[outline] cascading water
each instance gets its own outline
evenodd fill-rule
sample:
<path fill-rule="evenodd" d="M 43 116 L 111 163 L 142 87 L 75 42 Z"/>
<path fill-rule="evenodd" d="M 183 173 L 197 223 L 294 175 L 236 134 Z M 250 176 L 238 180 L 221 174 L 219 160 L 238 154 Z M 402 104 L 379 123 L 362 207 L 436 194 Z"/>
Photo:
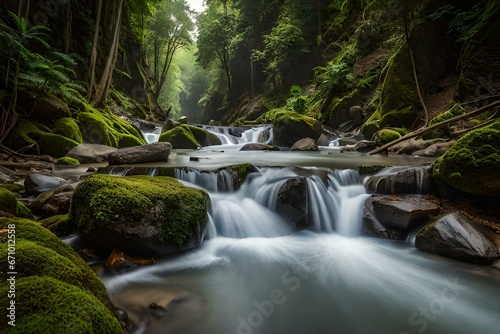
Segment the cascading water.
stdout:
<path fill-rule="evenodd" d="M 326 171 L 312 168 L 263 168 L 249 175 L 238 191 L 220 191 L 216 186 L 217 173 L 199 176 L 193 171 L 178 172 L 175 176 L 208 189 L 212 198 L 213 214 L 210 223 L 210 238 L 198 249 L 122 275 L 104 278 L 114 303 L 128 312 L 132 324 L 130 333 L 240 334 L 408 333 L 497 333 L 500 323 L 500 305 L 496 296 L 500 292 L 499 275 L 482 267 L 483 276 L 475 274 L 477 267 L 423 253 L 406 244 L 360 237 L 361 208 L 367 195 L 355 170 Z M 290 222 L 275 212 L 277 194 L 287 181 L 297 177 L 305 177 L 307 185 L 306 201 L 312 231 L 293 231 Z"/>

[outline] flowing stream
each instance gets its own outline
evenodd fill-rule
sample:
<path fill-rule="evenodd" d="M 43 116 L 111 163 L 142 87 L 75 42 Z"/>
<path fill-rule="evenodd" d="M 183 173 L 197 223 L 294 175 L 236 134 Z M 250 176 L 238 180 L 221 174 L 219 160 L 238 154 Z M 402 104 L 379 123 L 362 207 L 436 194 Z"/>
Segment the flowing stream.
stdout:
<path fill-rule="evenodd" d="M 199 248 L 120 275 L 103 277 L 114 303 L 128 312 L 131 323 L 130 333 L 235 334 L 253 334 L 404 333 L 498 333 L 500 326 L 500 279 L 497 272 L 486 267 L 471 265 L 420 252 L 408 243 L 374 239 L 360 236 L 361 210 L 367 196 L 357 171 L 350 169 L 286 168 L 262 168 L 248 175 L 240 189 L 236 190 L 215 181 L 216 173 L 203 175 L 193 170 L 175 172 L 177 177 L 208 190 L 212 200 L 212 211 L 207 238 Z M 276 195 L 286 181 L 299 175 L 307 177 L 308 205 L 312 228 L 307 231 L 293 231 L 291 222 L 275 213 Z"/>

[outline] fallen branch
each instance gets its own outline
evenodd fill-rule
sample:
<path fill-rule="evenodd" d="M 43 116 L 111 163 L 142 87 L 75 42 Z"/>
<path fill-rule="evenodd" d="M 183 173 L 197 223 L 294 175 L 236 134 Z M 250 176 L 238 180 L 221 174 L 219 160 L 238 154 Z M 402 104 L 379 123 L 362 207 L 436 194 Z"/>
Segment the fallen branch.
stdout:
<path fill-rule="evenodd" d="M 452 118 L 430 126 L 425 127 L 399 138 L 380 147 L 369 152 L 368 155 L 372 155 L 381 152 L 398 143 L 402 142 L 406 140 L 420 135 L 428 131 L 436 129 L 453 122 L 463 119 L 475 116 L 485 112 L 494 107 L 500 105 L 500 99 L 487 105 L 467 113 L 462 115 L 457 116 Z"/>

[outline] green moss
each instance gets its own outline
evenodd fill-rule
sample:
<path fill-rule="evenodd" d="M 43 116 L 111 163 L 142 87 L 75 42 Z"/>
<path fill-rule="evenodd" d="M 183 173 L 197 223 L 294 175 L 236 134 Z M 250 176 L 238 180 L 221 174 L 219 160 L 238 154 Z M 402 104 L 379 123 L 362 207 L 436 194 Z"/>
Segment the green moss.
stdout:
<path fill-rule="evenodd" d="M 56 235 L 60 237 L 66 236 L 73 233 L 73 226 L 68 214 L 58 215 L 52 216 L 42 220 L 37 221 L 39 224 L 50 231 Z"/>
<path fill-rule="evenodd" d="M 438 123 L 452 118 L 463 114 L 466 112 L 464 108 L 459 104 L 455 104 L 452 108 L 447 111 L 440 114 L 431 119 L 429 122 L 430 125 Z"/>
<path fill-rule="evenodd" d="M 11 333 L 100 333 L 104 334 L 125 333 L 118 321 L 108 309 L 92 294 L 75 286 L 63 282 L 54 278 L 45 276 L 31 276 L 16 280 L 16 317 L 15 328 L 7 325 L 7 307 L 2 307 L 1 315 L 3 320 L 0 329 L 7 330 Z M 0 290 L 0 298 L 2 305 L 9 305 L 8 294 L 9 287 L 8 283 L 2 283 Z"/>
<path fill-rule="evenodd" d="M 244 183 L 243 182 L 248 173 L 252 171 L 255 168 L 249 163 L 247 163 L 245 164 L 232 165 L 227 168 L 230 169 L 236 172 L 238 176 L 238 181 L 240 185 Z"/>
<path fill-rule="evenodd" d="M 199 143 L 191 131 L 189 125 L 181 125 L 177 126 L 170 130 L 162 133 L 159 138 L 159 142 L 168 142 L 172 145 L 173 149 L 196 149 L 200 146 Z"/>
<path fill-rule="evenodd" d="M 291 123 L 291 122 L 300 123 L 307 126 L 313 130 L 318 127 L 319 122 L 315 119 L 307 116 L 302 115 L 292 111 L 282 109 L 280 112 L 276 113 L 273 122 L 274 127 L 277 125 Z"/>
<path fill-rule="evenodd" d="M 386 128 L 378 131 L 374 136 L 376 139 L 378 145 L 383 145 L 398 139 L 401 138 L 401 134 L 397 131 L 393 129 Z"/>
<path fill-rule="evenodd" d="M 211 145 L 221 145 L 222 143 L 219 137 L 218 137 L 214 134 L 208 131 L 198 127 L 193 126 L 189 126 L 189 129 L 195 138 L 199 143 L 204 143 L 208 141 Z"/>
<path fill-rule="evenodd" d="M 57 120 L 52 131 L 53 134 L 57 134 L 73 140 L 80 144 L 84 141 L 79 127 L 75 119 L 71 118 L 62 118 Z"/>
<path fill-rule="evenodd" d="M 84 279 L 81 283 L 86 289 L 90 291 L 105 305 L 111 310 L 113 309 L 112 305 L 105 287 L 101 280 L 97 277 L 95 273 L 71 247 L 62 241 L 52 233 L 35 222 L 30 220 L 22 219 L 0 218 L 0 230 L 4 230 L 13 225 L 15 228 L 16 241 L 26 240 L 51 250 L 72 262 L 81 272 Z M 0 242 L 6 243 L 7 235 L 0 233 Z"/>
<path fill-rule="evenodd" d="M 17 217 L 30 219 L 34 219 L 34 217 L 30 210 L 22 203 L 18 201 L 14 194 L 9 190 L 5 188 L 0 187 L 0 212 L 5 212 Z"/>
<path fill-rule="evenodd" d="M 500 120 L 490 126 L 469 132 L 461 138 L 440 158 L 433 165 L 433 176 L 458 189 L 468 193 L 476 195 L 495 196 L 500 196 L 500 148 L 498 144 L 500 141 L 500 131 L 498 128 Z"/>
<path fill-rule="evenodd" d="M 186 187 L 178 181 L 169 177 L 156 177 L 140 176 L 120 177 L 96 174 L 87 178 L 78 185 L 74 192 L 70 212 L 70 219 L 75 223 L 77 227 L 87 232 L 91 231 L 97 224 L 101 225 L 118 226 L 126 221 L 135 221 L 140 222 L 144 220 L 152 207 L 159 201 L 163 202 L 164 220 L 160 229 L 160 240 L 166 243 L 181 246 L 188 238 L 197 226 L 205 226 L 207 214 L 206 210 L 209 199 L 208 194 L 202 190 Z"/>
<path fill-rule="evenodd" d="M 2 183 L 1 185 L 0 183 L 0 188 L 4 188 L 9 190 L 12 192 L 23 193 L 25 190 L 25 186 L 17 183 Z"/>
<path fill-rule="evenodd" d="M 66 155 L 72 148 L 76 147 L 79 143 L 74 140 L 58 134 L 54 134 L 47 128 L 34 121 L 25 119 L 20 119 L 9 137 L 9 146 L 16 150 L 32 144 L 37 154 L 47 154 L 56 157 L 61 157 Z"/>
<path fill-rule="evenodd" d="M 80 163 L 77 159 L 70 157 L 62 157 L 58 159 L 55 162 L 56 165 L 71 166 L 75 167 L 80 165 Z"/>
<path fill-rule="evenodd" d="M 83 137 L 86 142 L 105 145 L 119 148 L 142 145 L 146 143 L 140 133 L 131 125 L 116 116 L 109 110 L 98 110 L 86 104 L 85 111 L 78 113 L 78 120 L 81 125 L 81 129 Z"/>

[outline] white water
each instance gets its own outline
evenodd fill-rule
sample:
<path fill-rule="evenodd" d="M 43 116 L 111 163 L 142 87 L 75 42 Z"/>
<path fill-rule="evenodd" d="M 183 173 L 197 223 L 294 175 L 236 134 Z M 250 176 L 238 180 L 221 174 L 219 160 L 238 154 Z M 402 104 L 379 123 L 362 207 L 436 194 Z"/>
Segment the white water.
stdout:
<path fill-rule="evenodd" d="M 221 141 L 223 145 L 232 145 L 248 143 L 261 143 L 268 144 L 273 142 L 273 134 L 272 127 L 268 125 L 262 126 L 254 127 L 245 131 L 239 136 L 230 135 L 228 127 L 208 126 L 204 126 L 204 129 L 217 136 Z"/>
<path fill-rule="evenodd" d="M 355 170 L 332 171 L 325 173 L 317 169 L 265 168 L 250 175 L 239 191 L 222 193 L 211 189 L 213 219 L 210 223 L 211 237 L 200 248 L 120 276 L 104 278 L 115 304 L 127 310 L 132 323 L 131 333 L 231 334 L 235 333 L 256 334 L 391 333 L 497 333 L 500 325 L 500 304 L 497 298 L 500 292 L 500 280 L 496 272 L 420 252 L 408 244 L 360 237 L 361 208 L 367 195 Z M 283 183 L 297 175 L 306 176 L 314 232 L 293 231 L 289 223 L 274 213 L 275 197 Z M 166 315 L 148 307 L 153 303 L 167 308 Z M 192 182 L 207 182 L 193 177 Z"/>

